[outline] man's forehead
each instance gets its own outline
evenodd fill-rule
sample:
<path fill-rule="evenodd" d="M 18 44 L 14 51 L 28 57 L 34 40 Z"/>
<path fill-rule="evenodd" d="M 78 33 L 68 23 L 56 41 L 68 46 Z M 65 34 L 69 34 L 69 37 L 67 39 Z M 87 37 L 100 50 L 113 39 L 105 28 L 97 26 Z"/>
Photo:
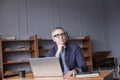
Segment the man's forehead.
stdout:
<path fill-rule="evenodd" d="M 54 34 L 57 34 L 64 33 L 64 31 L 60 29 L 56 29 L 54 32 Z"/>

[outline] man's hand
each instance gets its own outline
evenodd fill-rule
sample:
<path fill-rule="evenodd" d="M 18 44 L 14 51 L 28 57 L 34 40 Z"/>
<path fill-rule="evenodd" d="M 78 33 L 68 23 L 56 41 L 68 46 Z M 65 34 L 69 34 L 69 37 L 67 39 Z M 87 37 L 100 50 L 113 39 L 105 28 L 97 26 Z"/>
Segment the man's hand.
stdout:
<path fill-rule="evenodd" d="M 77 71 L 76 70 L 73 70 L 69 71 L 64 74 L 64 78 L 68 78 L 72 76 L 74 77 L 77 73 Z"/>
<path fill-rule="evenodd" d="M 60 54 L 63 49 L 65 49 L 65 45 L 58 45 L 57 44 L 58 48 L 57 52 L 55 56 L 58 57 L 59 57 Z"/>

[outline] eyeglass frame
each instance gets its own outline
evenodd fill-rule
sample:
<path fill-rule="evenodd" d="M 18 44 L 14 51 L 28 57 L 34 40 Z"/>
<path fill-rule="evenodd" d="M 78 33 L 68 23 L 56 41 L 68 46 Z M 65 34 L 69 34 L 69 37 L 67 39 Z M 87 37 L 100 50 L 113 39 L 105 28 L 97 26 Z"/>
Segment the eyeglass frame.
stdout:
<path fill-rule="evenodd" d="M 67 35 L 66 34 L 65 32 L 60 34 L 56 34 L 52 37 L 57 37 L 58 39 L 61 35 L 62 37 Z"/>

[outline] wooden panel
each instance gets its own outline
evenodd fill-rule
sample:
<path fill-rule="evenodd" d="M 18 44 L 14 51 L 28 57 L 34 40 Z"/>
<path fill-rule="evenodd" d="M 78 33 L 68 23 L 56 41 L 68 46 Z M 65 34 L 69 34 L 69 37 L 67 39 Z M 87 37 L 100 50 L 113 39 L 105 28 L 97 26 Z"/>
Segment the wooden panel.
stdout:
<path fill-rule="evenodd" d="M 4 79 L 3 78 L 3 64 L 2 51 L 2 43 L 1 34 L 0 36 L 0 80 Z"/>

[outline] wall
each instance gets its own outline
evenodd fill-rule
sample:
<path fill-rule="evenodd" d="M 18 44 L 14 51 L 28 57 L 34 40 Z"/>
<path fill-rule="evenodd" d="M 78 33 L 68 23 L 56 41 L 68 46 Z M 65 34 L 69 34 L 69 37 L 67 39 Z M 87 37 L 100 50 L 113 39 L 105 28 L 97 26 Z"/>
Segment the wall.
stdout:
<path fill-rule="evenodd" d="M 119 35 L 120 31 L 120 7 L 119 3 L 120 5 L 120 0 L 106 0 L 106 6 L 107 4 L 106 10 L 107 14 L 106 12 L 107 15 L 106 16 L 107 24 L 109 28 L 108 27 L 109 37 L 110 43 L 110 47 L 112 51 L 112 55 L 117 57 L 118 59 L 118 64 L 120 64 L 120 41 L 119 43 L 120 39 Z"/>
<path fill-rule="evenodd" d="M 51 32 L 54 27 L 59 26 L 63 26 L 64 28 L 68 33 L 70 37 L 71 38 L 75 38 L 79 36 L 91 35 L 93 47 L 93 54 L 94 52 L 94 51 L 107 50 L 108 50 L 110 49 L 109 44 L 109 39 L 106 37 L 108 36 L 107 27 L 105 21 L 106 21 L 104 17 L 104 0 L 0 0 L 0 33 L 3 37 L 3 38 L 7 36 L 16 36 L 18 40 L 19 39 L 26 39 L 30 36 L 36 34 L 38 34 L 39 37 L 46 38 L 51 38 Z"/>

